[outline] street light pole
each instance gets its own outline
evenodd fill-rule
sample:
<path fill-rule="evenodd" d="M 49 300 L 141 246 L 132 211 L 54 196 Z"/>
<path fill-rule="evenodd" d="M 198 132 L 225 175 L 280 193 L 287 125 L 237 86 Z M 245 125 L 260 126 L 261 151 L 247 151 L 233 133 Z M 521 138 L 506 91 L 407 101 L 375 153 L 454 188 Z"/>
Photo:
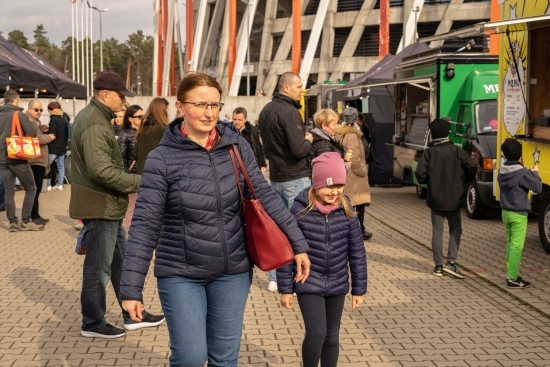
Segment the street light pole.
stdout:
<path fill-rule="evenodd" d="M 417 15 L 420 10 L 421 9 L 417 6 L 414 6 L 412 10 L 415 14 L 415 28 L 414 39 L 414 43 L 416 43 L 418 39 L 417 28 Z"/>
<path fill-rule="evenodd" d="M 241 0 L 246 4 L 247 8 L 246 12 L 247 16 L 246 23 L 247 45 L 247 96 L 250 96 L 250 10 L 249 6 L 253 4 L 250 4 L 250 0 Z"/>
<path fill-rule="evenodd" d="M 98 8 L 94 6 L 91 8 L 99 12 L 100 18 L 100 71 L 103 71 L 103 47 L 102 28 L 102 13 L 108 11 L 109 9 L 110 8 L 106 8 L 101 10 Z"/>

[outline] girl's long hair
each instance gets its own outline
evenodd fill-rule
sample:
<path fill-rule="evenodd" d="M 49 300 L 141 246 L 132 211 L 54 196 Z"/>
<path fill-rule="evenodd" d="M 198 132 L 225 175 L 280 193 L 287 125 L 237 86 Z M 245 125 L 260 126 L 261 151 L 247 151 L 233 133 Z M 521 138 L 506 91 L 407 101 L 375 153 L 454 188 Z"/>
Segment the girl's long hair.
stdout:
<path fill-rule="evenodd" d="M 308 193 L 308 206 L 296 214 L 296 218 L 300 219 L 304 217 L 312 211 L 315 207 L 314 201 L 316 198 L 316 188 L 311 187 Z M 357 215 L 355 211 L 343 194 L 339 193 L 338 197 L 335 202 L 336 203 L 343 208 L 345 213 L 346 217 L 350 220 Z"/>
<path fill-rule="evenodd" d="M 139 135 L 143 133 L 145 127 L 145 123 L 148 119 L 152 120 L 153 124 L 158 124 L 162 126 L 167 127 L 169 122 L 168 119 L 168 114 L 166 110 L 170 103 L 164 98 L 160 97 L 155 97 L 151 102 L 144 114 L 142 122 L 136 134 L 136 140 L 138 139 Z"/>

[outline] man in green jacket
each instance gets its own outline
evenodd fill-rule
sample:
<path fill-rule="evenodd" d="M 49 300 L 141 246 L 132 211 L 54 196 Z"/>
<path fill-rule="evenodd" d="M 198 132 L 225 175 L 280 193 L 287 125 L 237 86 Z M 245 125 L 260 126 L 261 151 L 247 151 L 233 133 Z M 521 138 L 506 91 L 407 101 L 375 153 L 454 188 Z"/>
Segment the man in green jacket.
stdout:
<path fill-rule="evenodd" d="M 83 270 L 81 305 L 83 320 L 80 334 L 86 337 L 117 338 L 125 335 L 125 330 L 111 325 L 105 320 L 106 306 L 106 286 L 110 279 L 120 305 L 119 293 L 122 265 L 126 244 L 126 237 L 122 222 L 126 212 L 128 203 L 128 193 L 134 193 L 138 191 L 140 176 L 126 173 L 123 166 L 122 157 L 110 122 L 122 108 L 126 96 L 131 97 L 136 95 L 126 88 L 123 79 L 113 71 L 104 71 L 99 73 L 93 82 L 94 95 L 89 105 L 79 112 L 75 119 L 71 140 L 72 172 L 70 216 L 75 219 L 82 219 L 84 224 L 84 240 L 87 246 Z M 164 315 L 153 315 L 144 311 L 141 323 L 132 321 L 128 313 L 123 310 L 124 326 L 128 331 L 158 325 L 164 321 Z"/>

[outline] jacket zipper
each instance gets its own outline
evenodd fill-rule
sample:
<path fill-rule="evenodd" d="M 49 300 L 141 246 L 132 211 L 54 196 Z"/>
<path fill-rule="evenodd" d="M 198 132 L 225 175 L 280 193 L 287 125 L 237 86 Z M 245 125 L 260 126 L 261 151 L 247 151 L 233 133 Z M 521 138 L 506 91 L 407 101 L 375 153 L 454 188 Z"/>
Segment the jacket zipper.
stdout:
<path fill-rule="evenodd" d="M 211 152 L 208 152 L 210 161 L 211 163 L 214 174 L 216 187 L 216 191 L 218 215 L 218 222 L 222 238 L 222 242 L 224 257 L 224 275 L 227 271 L 228 265 L 226 242 L 225 233 L 221 217 L 221 203 L 219 183 L 214 163 Z"/>
<path fill-rule="evenodd" d="M 327 259 L 325 271 L 325 291 L 328 292 L 328 276 L 329 270 L 330 258 L 331 252 L 330 254 L 329 235 L 329 225 L 328 216 L 325 216 L 325 239 L 327 255 Z"/>

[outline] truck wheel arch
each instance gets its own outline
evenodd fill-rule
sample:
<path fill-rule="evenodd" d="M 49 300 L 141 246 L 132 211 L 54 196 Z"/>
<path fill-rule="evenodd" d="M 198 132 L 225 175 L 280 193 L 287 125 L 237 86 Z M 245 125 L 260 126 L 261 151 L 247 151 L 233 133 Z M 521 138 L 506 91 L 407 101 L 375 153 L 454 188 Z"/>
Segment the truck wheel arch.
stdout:
<path fill-rule="evenodd" d="M 541 244 L 545 252 L 550 254 L 550 188 L 546 185 L 544 185 L 543 192 L 541 193 L 540 202 L 538 221 L 539 235 Z"/>
<path fill-rule="evenodd" d="M 487 215 L 489 208 L 485 203 L 481 200 L 477 185 L 475 180 L 474 180 L 466 184 L 466 200 L 465 205 L 467 216 L 471 219 L 484 219 Z"/>

